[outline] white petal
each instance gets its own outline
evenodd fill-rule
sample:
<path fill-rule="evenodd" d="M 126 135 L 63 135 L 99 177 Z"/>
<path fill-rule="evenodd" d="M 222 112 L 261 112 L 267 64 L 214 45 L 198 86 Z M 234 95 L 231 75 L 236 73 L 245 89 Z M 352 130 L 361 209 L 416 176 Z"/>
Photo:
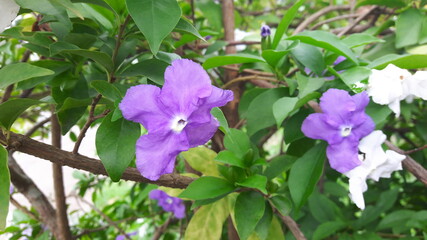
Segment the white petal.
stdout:
<path fill-rule="evenodd" d="M 11 22 L 15 19 L 19 10 L 19 6 L 16 4 L 14 0 L 0 0 L 0 34 L 6 27 L 10 26 Z"/>
<path fill-rule="evenodd" d="M 367 136 L 362 139 L 361 140 L 358 147 L 361 152 L 365 154 L 365 159 L 362 164 L 367 171 L 371 171 L 387 161 L 387 156 L 383 150 L 381 146 L 386 139 L 386 135 L 380 130 L 376 130 L 371 133 Z"/>
<path fill-rule="evenodd" d="M 401 100 L 397 99 L 396 100 L 392 102 L 389 104 L 388 105 L 391 110 L 395 113 L 396 117 L 399 117 L 400 115 L 400 101 Z"/>
<path fill-rule="evenodd" d="M 349 192 L 350 190 L 349 196 L 351 199 L 356 205 L 358 207 L 363 210 L 365 208 L 365 204 L 363 194 L 367 189 L 366 179 L 363 179 L 358 177 L 354 177 L 349 179 Z"/>
<path fill-rule="evenodd" d="M 415 95 L 415 96 L 424 99 L 422 100 L 427 100 L 427 71 L 417 71 L 413 76 L 409 78 L 405 81 L 405 85 L 407 86 L 409 94 Z"/>
<path fill-rule="evenodd" d="M 383 164 L 379 166 L 369 174 L 368 178 L 378 181 L 380 177 L 381 178 L 390 178 L 392 172 L 399 170 L 402 170 L 402 164 L 401 162 L 407 157 L 396 152 L 391 150 L 387 150 L 386 153 L 387 157 L 387 161 Z"/>

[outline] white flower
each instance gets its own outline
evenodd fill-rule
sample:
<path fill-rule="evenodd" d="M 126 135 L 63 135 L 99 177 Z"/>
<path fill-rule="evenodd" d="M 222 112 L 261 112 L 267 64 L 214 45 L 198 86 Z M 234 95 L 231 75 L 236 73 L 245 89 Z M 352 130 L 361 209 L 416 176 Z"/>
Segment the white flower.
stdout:
<path fill-rule="evenodd" d="M 427 100 L 427 71 L 417 71 L 415 74 L 405 80 L 404 87 L 405 90 L 406 88 L 409 95 L 406 99 L 408 100 L 408 97 L 412 97 L 413 96 Z"/>
<path fill-rule="evenodd" d="M 19 10 L 19 6 L 16 4 L 14 0 L 0 0 L 0 26 L 0 33 L 4 31 L 3 30 L 11 24 L 11 23 L 16 17 Z"/>
<path fill-rule="evenodd" d="M 411 77 L 411 73 L 409 71 L 399 68 L 392 64 L 390 64 L 382 70 L 373 70 L 369 78 L 369 82 L 367 92 L 374 102 L 383 105 L 388 105 L 391 110 L 398 116 L 400 115 L 400 100 L 405 99 L 409 94 L 407 88 L 404 88 L 403 84 L 407 78 Z"/>
<path fill-rule="evenodd" d="M 381 131 L 378 130 L 373 132 L 361 140 L 359 146 L 359 150 L 363 153 L 359 155 L 360 160 L 362 160 L 362 164 L 344 174 L 349 178 L 349 189 L 350 193 L 349 195 L 351 199 L 362 211 L 365 207 L 363 194 L 367 189 L 366 179 L 370 179 L 377 181 L 381 178 L 390 178 L 392 171 L 401 170 L 402 166 L 401 162 L 405 159 L 405 156 L 390 150 L 384 151 L 381 146 L 386 139 L 386 135 Z"/>

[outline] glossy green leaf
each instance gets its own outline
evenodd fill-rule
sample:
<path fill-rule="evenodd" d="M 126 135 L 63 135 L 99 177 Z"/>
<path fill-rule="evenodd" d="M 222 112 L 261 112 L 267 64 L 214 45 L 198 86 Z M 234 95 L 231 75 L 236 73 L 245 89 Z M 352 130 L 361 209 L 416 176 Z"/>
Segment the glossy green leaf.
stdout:
<path fill-rule="evenodd" d="M 300 209 L 305 203 L 313 191 L 316 184 L 322 174 L 324 162 L 326 157 L 326 144 L 322 143 L 323 144 L 318 144 L 307 152 L 300 158 L 294 163 L 291 169 L 289 177 L 289 185 L 291 196 L 295 205 L 296 209 Z"/>
<path fill-rule="evenodd" d="M 275 34 L 273 39 L 272 46 L 273 49 L 276 49 L 283 36 L 286 32 L 293 19 L 294 19 L 298 11 L 298 10 L 305 1 L 306 0 L 299 0 L 299 1 L 295 3 L 292 7 L 285 12 L 285 14 L 282 19 L 278 26 Z"/>
<path fill-rule="evenodd" d="M 385 68 L 388 64 L 393 64 L 398 67 L 405 69 L 414 69 L 423 68 L 427 67 L 427 55 L 419 54 L 410 55 L 406 55 L 388 54 L 377 59 L 371 63 L 367 66 L 368 68 L 381 69 Z"/>
<path fill-rule="evenodd" d="M 250 188 L 252 188 L 260 190 L 262 193 L 267 194 L 266 186 L 267 182 L 267 178 L 265 176 L 257 174 L 256 174 L 247 178 L 240 182 L 236 183 L 239 186 Z"/>
<path fill-rule="evenodd" d="M 382 230 L 384 229 L 397 227 L 403 225 L 405 225 L 408 221 L 416 212 L 412 210 L 408 210 L 404 209 L 402 210 L 398 210 L 391 213 L 385 216 L 380 222 L 377 227 L 377 230 Z"/>
<path fill-rule="evenodd" d="M 368 79 L 371 73 L 371 69 L 366 67 L 359 66 L 355 66 L 355 67 L 350 68 L 340 74 L 341 79 L 342 79 L 347 86 L 352 89 L 356 86 L 354 85 L 359 83 L 363 80 Z"/>
<path fill-rule="evenodd" d="M 269 64 L 274 67 L 276 67 L 280 60 L 285 56 L 292 50 L 297 47 L 300 43 L 299 41 L 295 41 L 291 44 L 290 44 L 286 50 L 280 51 L 269 49 L 265 50 L 262 52 L 262 56 L 268 64 Z"/>
<path fill-rule="evenodd" d="M 400 14 L 397 19 L 396 24 L 396 40 L 395 44 L 396 48 L 400 48 L 408 46 L 417 44 L 419 40 L 421 31 L 423 27 L 424 14 L 421 10 L 413 8 L 409 8 L 409 9 Z"/>
<path fill-rule="evenodd" d="M 40 67 L 27 63 L 16 63 L 7 65 L 0 69 L 0 88 L 4 89 L 5 88 L 10 85 L 16 83 L 32 78 L 53 75 L 54 73 L 53 71 L 45 68 Z"/>
<path fill-rule="evenodd" d="M 341 214 L 339 208 L 334 202 L 324 195 L 317 192 L 314 192 L 308 200 L 308 205 L 311 213 L 316 220 L 321 223 L 323 222 L 334 221 L 338 219 L 338 218 Z"/>
<path fill-rule="evenodd" d="M 305 31 L 287 39 L 290 40 L 299 40 L 304 43 L 323 48 L 327 50 L 331 51 L 345 57 L 354 63 L 359 64 L 356 55 L 351 51 L 349 47 L 342 42 L 337 36 L 331 33 L 324 31 Z"/>
<path fill-rule="evenodd" d="M 223 27 L 222 18 L 222 12 L 221 5 L 214 1 L 208 0 L 199 0 L 194 2 L 196 7 L 201 10 L 202 14 L 203 12 L 203 18 L 204 16 L 207 20 L 209 28 L 210 27 L 215 31 L 219 32 L 222 31 Z"/>
<path fill-rule="evenodd" d="M 316 47 L 308 44 L 304 43 L 300 44 L 295 48 L 291 51 L 293 57 L 311 72 L 313 72 L 318 76 L 322 76 L 324 71 L 326 67 L 321 51 Z"/>
<path fill-rule="evenodd" d="M 226 134 L 224 138 L 224 146 L 229 150 L 234 153 L 237 158 L 243 158 L 251 147 L 251 143 L 249 138 L 246 133 L 242 131 L 237 129 L 231 128 L 229 133 Z"/>
<path fill-rule="evenodd" d="M 160 85 L 163 85 L 164 81 L 164 73 L 166 69 L 166 68 L 170 65 L 165 62 L 157 59 L 149 59 L 140 62 L 136 64 L 132 65 L 124 70 L 120 75 L 123 76 L 137 76 L 141 75 L 147 77 L 156 83 Z"/>
<path fill-rule="evenodd" d="M 179 197 L 182 198 L 186 198 L 194 200 L 199 200 L 213 198 L 232 192 L 235 188 L 234 185 L 226 180 L 215 177 L 208 176 L 202 177 L 197 179 L 190 184 Z"/>
<path fill-rule="evenodd" d="M 205 147 L 195 147 L 197 148 L 192 148 L 185 152 L 182 152 L 181 154 L 192 168 L 197 171 L 201 172 L 203 175 L 208 176 L 219 176 L 219 172 L 218 172 L 216 164 L 214 160 L 217 156 L 217 153 L 210 149 Z"/>
<path fill-rule="evenodd" d="M 141 32 L 142 32 L 147 40 L 151 50 L 154 55 L 158 52 L 163 39 L 175 28 L 181 17 L 181 9 L 176 0 L 126 0 L 127 9 Z"/>
<path fill-rule="evenodd" d="M 225 134 L 229 132 L 230 130 L 227 120 L 224 115 L 220 108 L 216 107 L 214 107 L 213 109 L 212 107 L 211 113 L 218 121 L 220 124 L 220 125 L 219 129 Z"/>
<path fill-rule="evenodd" d="M 298 98 L 294 97 L 283 97 L 276 101 L 273 105 L 273 114 L 277 124 L 278 128 L 280 127 L 283 122 L 289 115 L 294 109 L 297 102 L 298 102 Z"/>
<path fill-rule="evenodd" d="M 235 64 L 249 63 L 256 62 L 264 62 L 264 59 L 258 56 L 245 53 L 240 53 L 238 54 L 232 54 L 224 56 L 218 56 L 212 57 L 207 59 L 203 64 L 204 69 L 208 69 L 220 66 Z"/>
<path fill-rule="evenodd" d="M 255 233 L 252 234 L 252 235 L 256 234 L 259 240 L 267 240 L 267 239 L 271 225 L 273 216 L 273 211 L 271 207 L 268 202 L 265 202 L 265 210 L 263 215 L 261 219 L 258 223 L 255 229 Z"/>
<path fill-rule="evenodd" d="M 291 212 L 292 208 L 292 204 L 291 200 L 286 197 L 281 195 L 278 195 L 271 198 L 271 202 L 274 206 L 282 215 L 287 216 Z"/>
<path fill-rule="evenodd" d="M 331 221 L 327 222 L 322 222 L 322 224 L 318 226 L 313 235 L 313 240 L 320 240 L 324 239 L 328 237 L 347 226 L 348 225 L 341 221 Z"/>
<path fill-rule="evenodd" d="M 217 240 L 221 238 L 222 231 L 224 222 L 229 217 L 229 211 L 227 198 L 222 199 L 208 205 L 203 206 L 198 209 L 191 219 L 186 229 L 184 239 L 187 240 Z"/>
<path fill-rule="evenodd" d="M 122 118 L 115 121 L 111 122 L 112 113 L 109 113 L 103 120 L 97 131 L 95 140 L 97 152 L 107 172 L 113 181 L 119 181 L 123 173 L 135 156 L 135 143 L 140 136 L 140 125 L 136 123 L 128 121 Z"/>
<path fill-rule="evenodd" d="M 103 80 L 95 80 L 90 83 L 92 87 L 96 89 L 98 93 L 102 94 L 105 97 L 113 101 L 120 100 L 122 97 L 120 92 L 114 85 Z"/>
<path fill-rule="evenodd" d="M 325 78 L 319 78 L 307 77 L 301 74 L 302 73 L 298 73 L 296 74 L 296 78 L 297 80 L 299 93 L 298 94 L 298 98 L 302 99 L 303 98 L 317 90 L 321 88 L 325 82 Z"/>
<path fill-rule="evenodd" d="M 285 240 L 285 238 L 282 227 L 281 222 L 276 218 L 278 217 L 273 216 L 272 221 L 270 226 L 268 235 L 266 239 L 269 240 Z"/>
<path fill-rule="evenodd" d="M 295 162 L 297 158 L 287 154 L 285 155 L 281 155 L 277 156 L 270 160 L 269 164 L 265 170 L 263 174 L 264 175 L 270 180 L 274 178 L 283 172 L 289 170 L 294 162 Z"/>
<path fill-rule="evenodd" d="M 252 191 L 244 192 L 240 193 L 236 200 L 234 211 L 237 232 L 241 240 L 246 240 L 251 234 L 264 214 L 265 206 L 265 202 L 264 198 L 260 193 Z"/>
<path fill-rule="evenodd" d="M 385 40 L 377 38 L 369 34 L 363 33 L 354 33 L 343 39 L 342 38 L 342 42 L 348 46 L 350 48 L 354 48 L 365 45 L 375 43 L 380 43 L 385 42 Z"/>
<path fill-rule="evenodd" d="M 114 65 L 111 59 L 111 56 L 103 52 L 99 52 L 95 51 L 80 49 L 71 49 L 69 50 L 64 50 L 60 52 L 64 53 L 68 53 L 88 58 L 94 61 L 104 67 L 106 71 L 110 72 L 114 69 Z"/>
<path fill-rule="evenodd" d="M 41 102 L 37 100 L 29 99 L 23 99 L 19 98 L 21 99 L 12 99 L 0 104 L 0 125 L 5 128 L 10 130 L 10 128 L 17 118 L 28 108 L 34 105 L 40 104 Z"/>
<path fill-rule="evenodd" d="M 175 28 L 175 31 L 186 33 L 190 34 L 204 41 L 206 40 L 200 35 L 200 34 L 196 28 L 187 20 L 184 18 L 180 18 L 180 19 Z"/>
<path fill-rule="evenodd" d="M 10 182 L 10 175 L 8 165 L 8 153 L 6 149 L 4 147 L 0 146 L 0 230 L 4 229 L 6 225 L 6 220 L 8 213 L 9 208 Z"/>
<path fill-rule="evenodd" d="M 244 162 L 243 159 L 237 157 L 233 152 L 228 150 L 224 150 L 224 151 L 219 152 L 217 156 L 215 157 L 215 161 L 216 161 L 227 164 L 231 166 L 236 166 L 242 168 L 243 168 L 247 167 Z"/>

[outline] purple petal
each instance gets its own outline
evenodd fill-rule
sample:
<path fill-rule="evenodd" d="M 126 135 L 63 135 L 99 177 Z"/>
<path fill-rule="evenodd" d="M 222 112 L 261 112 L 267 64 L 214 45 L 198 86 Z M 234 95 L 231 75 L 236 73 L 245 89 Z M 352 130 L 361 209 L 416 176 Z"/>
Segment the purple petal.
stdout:
<path fill-rule="evenodd" d="M 354 101 L 347 91 L 336 89 L 330 89 L 326 91 L 320 99 L 320 106 L 323 112 L 331 116 L 333 116 L 339 121 L 344 122 L 349 116 L 352 111 L 356 110 L 356 105 Z"/>
<path fill-rule="evenodd" d="M 319 139 L 327 141 L 330 145 L 342 141 L 342 137 L 339 134 L 339 129 L 336 128 L 327 123 L 328 116 L 322 113 L 315 113 L 309 115 L 304 121 L 301 128 L 302 132 L 308 137 L 314 139 Z"/>
<path fill-rule="evenodd" d="M 150 191 L 149 196 L 150 199 L 154 199 L 157 200 L 163 199 L 166 195 L 166 193 L 160 190 L 156 189 L 153 189 L 155 190 Z"/>
<path fill-rule="evenodd" d="M 138 85 L 128 89 L 125 96 L 119 105 L 119 107 L 125 119 L 140 123 L 149 131 L 153 131 L 157 130 L 162 129 L 169 126 L 169 121 L 170 117 L 163 111 L 164 107 L 159 100 L 160 90 L 158 87 L 151 85 Z"/>
<path fill-rule="evenodd" d="M 351 170 L 361 164 L 361 162 L 358 157 L 358 141 L 352 141 L 348 138 L 346 138 L 339 144 L 329 145 L 327 148 L 327 155 L 329 162 L 330 166 L 337 171 L 343 173 Z"/>
<path fill-rule="evenodd" d="M 202 145 L 209 141 L 213 136 L 217 130 L 219 126 L 219 122 L 213 117 L 211 115 L 211 121 L 206 123 L 192 123 L 190 122 L 184 130 L 187 136 L 188 141 L 191 149 L 192 148 L 201 145 Z"/>
<path fill-rule="evenodd" d="M 342 62 L 346 60 L 346 57 L 342 56 L 339 56 L 335 61 L 333 64 L 333 65 L 337 65 Z"/>
<path fill-rule="evenodd" d="M 373 132 L 375 128 L 375 124 L 371 117 L 367 116 L 369 115 L 364 114 L 366 117 L 364 121 L 359 125 L 355 128 L 352 129 L 352 135 L 358 140 L 368 135 L 372 132 Z"/>
<path fill-rule="evenodd" d="M 158 180 L 161 175 L 172 173 L 174 166 L 176 156 L 182 151 L 185 151 L 189 149 L 189 145 L 185 134 L 178 134 L 171 131 L 168 132 L 164 131 L 160 131 L 141 136 L 136 143 L 136 165 L 142 176 L 153 181 Z"/>
<path fill-rule="evenodd" d="M 176 218 L 181 219 L 185 217 L 185 206 L 182 201 L 182 200 L 178 198 L 174 198 L 174 205 L 173 212 Z"/>
<path fill-rule="evenodd" d="M 187 59 L 179 59 L 173 61 L 171 66 L 168 67 L 165 72 L 165 83 L 161 92 L 161 100 L 173 113 L 188 116 L 198 107 L 200 99 L 205 98 L 210 96 L 212 91 L 211 80 L 206 72 L 199 64 Z"/>
<path fill-rule="evenodd" d="M 269 26 L 267 25 L 263 25 L 261 28 L 261 35 L 262 37 L 266 37 L 271 35 L 271 30 Z"/>
<path fill-rule="evenodd" d="M 360 110 L 364 111 L 366 107 L 369 103 L 370 100 L 369 99 L 368 93 L 365 91 L 362 92 L 354 95 L 353 94 L 352 98 L 354 101 L 356 105 L 356 111 L 360 111 Z"/>

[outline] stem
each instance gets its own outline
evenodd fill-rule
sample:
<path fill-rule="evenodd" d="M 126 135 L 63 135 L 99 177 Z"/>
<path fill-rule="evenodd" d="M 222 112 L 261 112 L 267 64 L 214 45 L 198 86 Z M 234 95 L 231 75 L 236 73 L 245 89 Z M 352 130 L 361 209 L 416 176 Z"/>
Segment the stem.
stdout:
<path fill-rule="evenodd" d="M 233 79 L 229 81 L 221 87 L 223 88 L 221 89 L 226 89 L 228 88 L 235 83 L 243 81 L 260 80 L 262 80 L 272 82 L 279 83 L 281 82 L 276 79 L 270 78 L 269 77 L 265 77 L 254 75 L 250 76 L 239 77 L 234 79 Z"/>
<path fill-rule="evenodd" d="M 156 230 L 153 236 L 152 240 L 159 240 L 160 238 L 164 233 L 171 222 L 172 222 L 173 218 L 172 216 L 167 219 L 167 220 L 163 225 L 156 229 Z"/>

